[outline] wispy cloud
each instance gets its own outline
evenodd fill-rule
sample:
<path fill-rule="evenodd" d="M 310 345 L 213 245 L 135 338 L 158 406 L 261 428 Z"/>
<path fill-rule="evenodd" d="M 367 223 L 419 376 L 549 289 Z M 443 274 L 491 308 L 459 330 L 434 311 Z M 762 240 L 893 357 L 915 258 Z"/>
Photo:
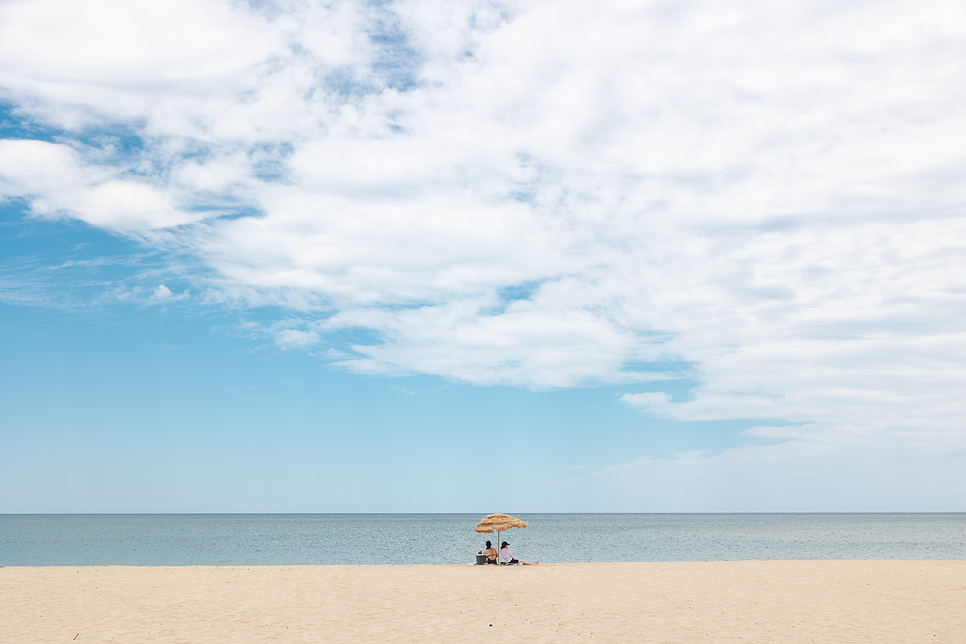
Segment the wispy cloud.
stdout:
<path fill-rule="evenodd" d="M 320 339 L 319 334 L 313 331 L 307 331 L 296 329 L 285 329 L 280 331 L 276 334 L 275 341 L 276 345 L 283 349 L 304 348 L 317 344 Z"/>
<path fill-rule="evenodd" d="M 590 473 L 579 487 L 604 492 L 615 508 L 638 507 L 649 511 L 734 512 L 788 511 L 789 506 L 801 511 L 944 511 L 961 507 L 959 475 L 966 462 L 962 439 L 945 446 L 912 441 L 900 431 L 865 431 L 830 427 L 815 428 L 806 436 L 787 439 L 779 443 L 730 449 L 716 455 L 695 451 L 664 458 L 642 457 L 630 462 L 609 466 Z"/>

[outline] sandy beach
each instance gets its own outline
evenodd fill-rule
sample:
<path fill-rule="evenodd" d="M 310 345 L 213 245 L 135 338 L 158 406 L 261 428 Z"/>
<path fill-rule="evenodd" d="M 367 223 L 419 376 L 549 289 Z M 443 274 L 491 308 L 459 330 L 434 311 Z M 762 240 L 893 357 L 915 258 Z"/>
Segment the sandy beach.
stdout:
<path fill-rule="evenodd" d="M 955 644 L 966 642 L 966 561 L 775 561 L 759 562 L 558 564 L 523 567 L 425 566 L 155 567 L 0 567 L 0 643 L 5 644 L 60 642 L 182 642 L 196 644 L 228 642 L 588 642 L 937 642 Z"/>

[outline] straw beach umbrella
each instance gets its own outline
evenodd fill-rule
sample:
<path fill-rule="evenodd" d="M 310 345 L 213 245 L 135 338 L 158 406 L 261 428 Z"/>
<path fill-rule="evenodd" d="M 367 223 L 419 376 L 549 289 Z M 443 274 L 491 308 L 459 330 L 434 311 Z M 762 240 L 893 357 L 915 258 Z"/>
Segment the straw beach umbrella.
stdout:
<path fill-rule="evenodd" d="M 500 532 L 515 528 L 523 528 L 528 527 L 527 523 L 510 515 L 504 514 L 490 514 L 483 518 L 476 526 L 475 532 L 480 533 L 492 533 L 496 532 L 498 536 L 497 542 L 499 550 L 500 538 Z"/>

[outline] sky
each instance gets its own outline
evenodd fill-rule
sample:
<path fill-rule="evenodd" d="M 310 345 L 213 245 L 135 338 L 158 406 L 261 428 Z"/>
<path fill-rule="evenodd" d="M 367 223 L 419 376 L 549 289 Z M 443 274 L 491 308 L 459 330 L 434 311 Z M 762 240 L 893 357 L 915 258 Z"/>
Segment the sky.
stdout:
<path fill-rule="evenodd" d="M 683 512 L 966 511 L 966 5 L 957 1 L 611 2 L 456 0 L 129 2 L 5 0 L 0 12 L 0 513 L 201 512 Z"/>

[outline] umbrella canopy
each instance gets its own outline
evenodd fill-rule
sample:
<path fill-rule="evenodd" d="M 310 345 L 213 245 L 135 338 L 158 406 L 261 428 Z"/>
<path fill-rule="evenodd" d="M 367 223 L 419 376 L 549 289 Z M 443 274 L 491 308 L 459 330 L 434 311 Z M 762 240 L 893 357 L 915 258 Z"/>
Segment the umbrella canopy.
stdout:
<path fill-rule="evenodd" d="M 523 528 L 528 527 L 527 523 L 510 515 L 504 514 L 490 514 L 483 518 L 475 528 L 475 532 L 480 533 L 486 533 L 501 532 L 513 528 Z"/>
<path fill-rule="evenodd" d="M 499 538 L 499 533 L 514 528 L 524 528 L 528 526 L 526 522 L 506 514 L 490 514 L 483 518 L 476 526 L 475 532 L 480 533 L 492 533 L 496 532 L 498 535 L 497 543 L 499 548 L 500 541 Z"/>

